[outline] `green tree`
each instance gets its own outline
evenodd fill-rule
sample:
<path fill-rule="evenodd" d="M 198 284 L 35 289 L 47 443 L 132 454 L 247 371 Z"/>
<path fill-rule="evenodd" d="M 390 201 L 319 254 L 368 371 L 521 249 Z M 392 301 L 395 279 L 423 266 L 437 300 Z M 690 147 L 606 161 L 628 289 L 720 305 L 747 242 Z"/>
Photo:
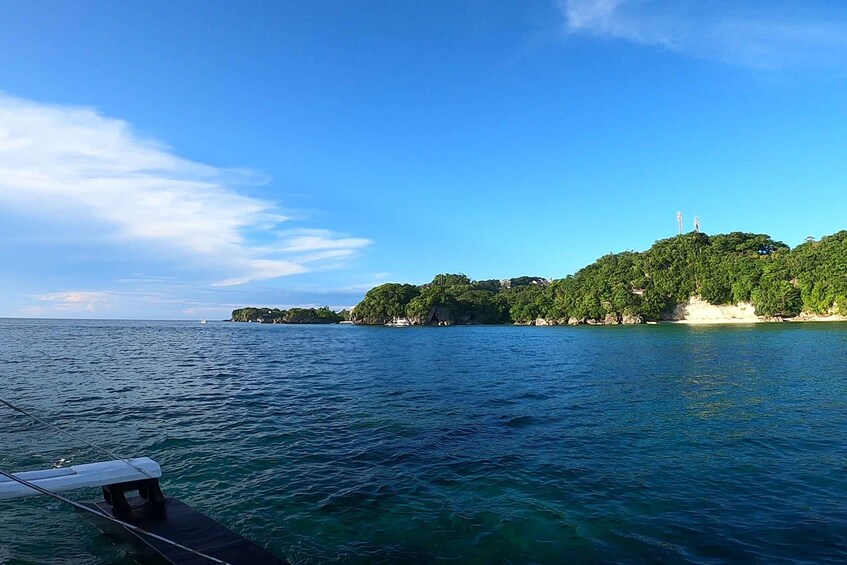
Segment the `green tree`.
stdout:
<path fill-rule="evenodd" d="M 383 324 L 396 317 L 402 317 L 406 315 L 406 307 L 412 300 L 420 294 L 420 289 L 413 285 L 407 284 L 387 283 L 370 290 L 362 301 L 355 308 L 353 314 L 354 321 L 367 324 Z"/>

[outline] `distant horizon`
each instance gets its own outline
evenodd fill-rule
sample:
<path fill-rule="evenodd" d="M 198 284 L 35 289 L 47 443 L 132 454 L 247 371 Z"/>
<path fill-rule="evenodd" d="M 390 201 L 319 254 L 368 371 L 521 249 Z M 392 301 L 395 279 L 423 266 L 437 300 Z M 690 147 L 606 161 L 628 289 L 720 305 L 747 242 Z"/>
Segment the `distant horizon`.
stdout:
<path fill-rule="evenodd" d="M 742 5 L 691 0 L 681 7 L 654 0 L 551 0 L 535 4 L 364 3 L 298 2 L 219 4 L 153 1 L 142 4 L 9 4 L 0 23 L 1 52 L 21 54 L 0 67 L 0 313 L 9 317 L 133 319 L 218 319 L 247 304 L 352 306 L 370 288 L 388 281 L 424 282 L 433 270 L 472 273 L 481 280 L 526 275 L 558 278 L 620 248 L 642 249 L 677 232 L 676 212 L 681 209 L 686 231 L 698 215 L 705 233 L 764 232 L 790 245 L 839 231 L 847 198 L 844 154 L 847 124 L 847 4 L 810 0 L 799 11 L 790 3 L 753 0 Z"/>

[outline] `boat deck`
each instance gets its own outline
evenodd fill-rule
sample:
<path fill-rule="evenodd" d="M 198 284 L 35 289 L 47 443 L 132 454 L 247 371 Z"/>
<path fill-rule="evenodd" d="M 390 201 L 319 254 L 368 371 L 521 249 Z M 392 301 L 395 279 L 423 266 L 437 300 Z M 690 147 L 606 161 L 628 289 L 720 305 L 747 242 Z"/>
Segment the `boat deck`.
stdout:
<path fill-rule="evenodd" d="M 234 565 L 279 565 L 287 562 L 176 499 L 166 498 L 163 507 L 154 512 L 138 498 L 130 498 L 132 513 L 122 520 L 180 544 Z M 162 563 L 176 565 L 209 565 L 209 560 L 161 541 L 130 530 L 90 513 L 83 512 L 101 532 L 108 536 L 131 542 L 143 563 Z M 111 514 L 111 506 L 103 501 L 82 503 L 86 506 Z"/>

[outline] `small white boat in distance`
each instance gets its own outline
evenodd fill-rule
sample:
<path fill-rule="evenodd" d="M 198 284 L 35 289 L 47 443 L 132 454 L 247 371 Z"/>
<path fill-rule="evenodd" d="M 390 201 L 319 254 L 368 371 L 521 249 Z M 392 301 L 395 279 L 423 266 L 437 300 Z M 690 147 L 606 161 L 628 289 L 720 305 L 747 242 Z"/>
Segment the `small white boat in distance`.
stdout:
<path fill-rule="evenodd" d="M 199 321 L 200 324 L 207 324 L 207 320 L 204 319 Z"/>
<path fill-rule="evenodd" d="M 411 327 L 412 325 L 410 321 L 404 317 L 400 318 L 396 316 L 391 322 L 385 323 L 386 327 Z"/>

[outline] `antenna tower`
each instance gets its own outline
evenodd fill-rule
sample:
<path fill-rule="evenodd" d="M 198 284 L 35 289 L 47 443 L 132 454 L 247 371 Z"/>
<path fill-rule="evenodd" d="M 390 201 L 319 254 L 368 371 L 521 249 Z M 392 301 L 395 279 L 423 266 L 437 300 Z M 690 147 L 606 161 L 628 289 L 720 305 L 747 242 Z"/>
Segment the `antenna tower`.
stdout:
<path fill-rule="evenodd" d="M 700 220 L 698 216 L 695 216 L 694 223 L 694 230 L 696 233 L 700 233 Z"/>
<path fill-rule="evenodd" d="M 678 232 L 681 236 L 683 229 L 683 216 L 681 211 L 678 211 L 676 215 L 678 223 Z"/>

